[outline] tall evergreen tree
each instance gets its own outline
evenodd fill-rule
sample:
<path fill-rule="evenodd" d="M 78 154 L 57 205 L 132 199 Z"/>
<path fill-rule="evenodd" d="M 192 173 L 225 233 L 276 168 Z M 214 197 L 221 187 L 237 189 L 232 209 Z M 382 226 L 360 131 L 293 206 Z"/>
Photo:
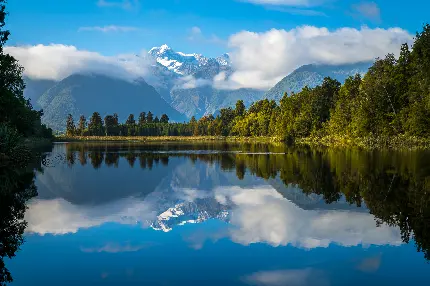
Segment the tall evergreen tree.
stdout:
<path fill-rule="evenodd" d="M 106 136 L 113 136 L 118 135 L 118 125 L 116 120 L 114 116 L 110 115 L 107 115 L 104 120 L 105 126 L 105 132 Z"/>
<path fill-rule="evenodd" d="M 75 134 L 75 126 L 74 122 L 73 117 L 70 113 L 67 118 L 66 129 L 66 135 L 69 136 L 74 136 Z"/>
<path fill-rule="evenodd" d="M 132 114 L 131 113 L 127 119 L 126 124 L 129 125 L 134 125 L 135 123 L 134 115 Z"/>
<path fill-rule="evenodd" d="M 86 117 L 83 115 L 81 115 L 79 119 L 78 131 L 77 129 L 78 136 L 79 135 L 84 135 L 85 131 L 85 130 L 87 127 Z"/>
<path fill-rule="evenodd" d="M 101 117 L 99 113 L 98 112 L 94 112 L 90 119 L 90 121 L 88 125 L 88 129 L 89 129 L 91 135 L 100 136 L 102 136 L 104 133 L 103 122 Z"/>
<path fill-rule="evenodd" d="M 162 114 L 161 118 L 160 119 L 160 123 L 169 123 L 169 118 L 166 114 Z"/>
<path fill-rule="evenodd" d="M 236 103 L 235 112 L 237 117 L 238 116 L 243 116 L 245 113 L 246 108 L 245 107 L 243 100 L 238 100 Z"/>
<path fill-rule="evenodd" d="M 138 123 L 141 127 L 142 126 L 146 123 L 147 118 L 146 120 L 146 114 L 145 112 L 141 112 L 139 116 Z"/>
<path fill-rule="evenodd" d="M 147 115 L 147 123 L 153 123 L 153 115 L 151 111 L 149 111 Z"/>

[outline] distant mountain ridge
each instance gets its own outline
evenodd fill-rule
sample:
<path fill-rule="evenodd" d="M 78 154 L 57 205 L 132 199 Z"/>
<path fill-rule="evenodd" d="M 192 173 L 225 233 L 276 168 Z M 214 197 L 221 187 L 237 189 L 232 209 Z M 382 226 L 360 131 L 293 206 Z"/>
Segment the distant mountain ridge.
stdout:
<path fill-rule="evenodd" d="M 181 114 L 169 106 L 160 96 L 153 87 L 147 84 L 144 79 L 139 79 L 132 83 L 102 75 L 96 74 L 74 74 L 57 83 L 46 91 L 37 101 L 38 105 L 44 110 L 43 122 L 56 130 L 64 130 L 67 115 L 71 113 L 77 122 L 80 115 L 85 115 L 88 119 L 93 112 L 99 112 L 103 118 L 106 115 L 116 113 L 120 116 L 120 120 L 124 121 L 130 113 L 135 114 L 136 118 L 141 111 L 147 112 L 150 111 L 155 115 L 159 116 L 164 113 L 168 114 L 172 120 L 181 121 L 185 119 Z"/>
<path fill-rule="evenodd" d="M 151 48 L 146 57 L 154 62 L 148 68 L 145 78 L 132 82 L 106 76 L 93 74 L 74 74 L 58 82 L 50 80 L 38 80 L 25 78 L 27 88 L 24 95 L 31 100 L 33 105 L 38 109 L 43 108 L 45 113 L 43 121 L 55 130 L 64 130 L 65 118 L 69 112 L 77 119 L 81 114 L 89 116 L 87 107 L 96 104 L 90 108 L 103 114 L 116 112 L 123 118 L 132 112 L 136 116 L 141 112 L 150 110 L 157 115 L 165 112 L 173 121 L 180 121 L 189 120 L 193 115 L 197 118 L 211 114 L 217 114 L 221 108 L 233 107 L 237 100 L 243 100 L 247 107 L 255 101 L 267 98 L 279 101 L 285 92 L 298 92 L 305 86 L 314 87 L 322 83 L 324 77 L 329 76 L 343 82 L 349 76 L 366 73 L 372 62 L 340 65 L 321 65 L 311 64 L 300 67 L 284 78 L 268 91 L 249 88 L 244 88 L 233 90 L 216 89 L 212 85 L 213 78 L 222 72 L 227 76 L 231 75 L 234 70 L 228 53 L 216 58 L 209 58 L 199 54 L 188 54 L 175 51 L 167 45 Z M 130 97 L 126 94 L 131 92 Z"/>
<path fill-rule="evenodd" d="M 285 92 L 289 93 L 294 92 L 296 93 L 302 90 L 305 86 L 314 87 L 321 84 L 326 76 L 337 80 L 342 83 L 350 76 L 354 76 L 356 74 L 364 75 L 373 62 L 362 62 L 362 63 L 338 65 L 333 65 L 311 64 L 302 66 L 295 70 L 290 74 L 285 77 L 266 93 L 265 97 L 269 99 L 280 100 Z"/>

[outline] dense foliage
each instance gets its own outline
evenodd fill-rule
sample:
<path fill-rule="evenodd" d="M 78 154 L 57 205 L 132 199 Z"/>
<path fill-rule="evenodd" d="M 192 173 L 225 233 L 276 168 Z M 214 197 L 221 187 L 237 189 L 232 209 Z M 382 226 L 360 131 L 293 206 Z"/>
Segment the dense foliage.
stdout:
<path fill-rule="evenodd" d="M 23 68 L 18 64 L 17 60 L 8 54 L 4 53 L 3 47 L 7 40 L 9 35 L 9 31 L 4 30 L 6 13 L 5 8 L 5 0 L 0 0 L 0 126 L 9 126 L 9 130 L 14 133 L 15 128 L 20 135 L 27 137 L 39 137 L 52 138 L 52 131 L 41 124 L 42 111 L 34 111 L 30 101 L 24 98 L 23 93 L 25 86 L 22 76 Z"/>
<path fill-rule="evenodd" d="M 169 117 L 165 114 L 161 115 L 160 120 L 156 115 L 155 119 L 150 111 L 146 114 L 145 112 L 140 113 L 137 122 L 133 114 L 130 114 L 124 123 L 119 122 L 118 114 L 106 115 L 103 120 L 99 112 L 94 112 L 87 123 L 85 116 L 81 116 L 77 125 L 75 124 L 74 119 L 70 113 L 68 116 L 66 126 L 66 135 L 69 136 L 180 136 L 192 136 L 194 131 L 190 123 L 169 123 Z"/>
<path fill-rule="evenodd" d="M 382 59 L 377 59 L 364 76 L 357 75 L 346 79 L 343 85 L 336 80 L 327 77 L 320 86 L 313 88 L 305 87 L 301 92 L 289 94 L 285 93 L 279 104 L 273 100 L 266 99 L 255 102 L 247 109 L 242 101 L 238 101 L 235 108 L 222 108 L 217 116 L 208 115 L 197 120 L 193 117 L 188 123 L 169 123 L 165 120 L 152 119 L 152 114 L 148 113 L 145 121 L 145 113 L 140 114 L 137 124 L 132 116 L 125 124 L 119 124 L 109 116 L 102 122 L 98 115 L 89 126 L 87 135 L 132 135 L 159 136 L 163 135 L 196 136 L 202 135 L 245 136 L 262 136 L 275 137 L 285 140 L 293 140 L 303 138 L 341 137 L 354 139 L 392 137 L 400 135 L 423 138 L 430 138 L 430 56 L 430 25 L 425 25 L 422 32 L 417 34 L 411 50 L 407 44 L 402 45 L 399 58 L 391 54 Z M 67 133 L 72 134 L 70 127 Z"/>
<path fill-rule="evenodd" d="M 6 13 L 5 8 L 5 0 L 0 0 L 0 286 L 12 281 L 11 274 L 5 266 L 5 258 L 13 258 L 23 242 L 23 234 L 26 227 L 24 216 L 27 201 L 38 194 L 34 182 L 34 171 L 30 163 L 33 156 L 29 149 L 22 144 L 24 138 L 37 137 L 52 138 L 52 131 L 41 124 L 42 111 L 33 110 L 31 103 L 23 97 L 23 91 L 25 87 L 22 77 L 23 69 L 13 57 L 4 53 L 3 48 L 9 36 L 9 31 L 4 30 Z"/>

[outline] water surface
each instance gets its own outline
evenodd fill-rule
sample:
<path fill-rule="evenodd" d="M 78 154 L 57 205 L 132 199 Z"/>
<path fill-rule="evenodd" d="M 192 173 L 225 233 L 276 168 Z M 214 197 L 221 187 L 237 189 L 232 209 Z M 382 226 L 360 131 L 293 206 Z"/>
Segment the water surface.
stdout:
<path fill-rule="evenodd" d="M 14 285 L 286 285 L 425 285 L 430 277 L 429 253 L 430 223 L 430 153 L 425 151 L 403 152 L 376 152 L 293 149 L 282 146 L 243 144 L 184 144 L 174 143 L 142 145 L 125 144 L 65 143 L 56 145 L 44 157 L 41 170 L 35 178 L 38 195 L 27 202 L 25 241 L 16 257 L 5 262 L 14 277 Z"/>

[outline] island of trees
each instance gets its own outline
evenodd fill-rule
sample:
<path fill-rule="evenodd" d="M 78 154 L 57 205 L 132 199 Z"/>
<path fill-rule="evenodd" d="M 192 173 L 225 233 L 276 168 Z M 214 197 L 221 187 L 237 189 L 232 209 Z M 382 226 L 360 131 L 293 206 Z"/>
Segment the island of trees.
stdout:
<path fill-rule="evenodd" d="M 287 141 L 306 142 L 346 143 L 357 142 L 370 145 L 380 142 L 389 143 L 393 138 L 404 143 L 408 141 L 419 142 L 429 142 L 430 130 L 430 25 L 423 26 L 423 31 L 417 34 L 412 48 L 405 44 L 400 47 L 400 55 L 397 59 L 392 53 L 381 59 L 377 59 L 364 76 L 358 74 L 349 78 L 342 84 L 336 80 L 327 77 L 320 86 L 313 88 L 305 87 L 301 92 L 289 94 L 285 93 L 279 104 L 275 101 L 266 99 L 255 102 L 247 109 L 240 99 L 234 108 L 223 108 L 216 117 L 209 115 L 196 120 L 193 116 L 188 123 L 170 123 L 166 114 L 159 119 L 149 112 L 140 114 L 137 121 L 131 114 L 125 123 L 119 124 L 117 114 L 106 116 L 103 121 L 97 111 L 93 114 L 87 127 L 85 118 L 81 117 L 77 126 L 73 125 L 73 119 L 70 115 L 67 121 L 67 135 L 154 136 L 209 136 L 272 137 Z"/>

